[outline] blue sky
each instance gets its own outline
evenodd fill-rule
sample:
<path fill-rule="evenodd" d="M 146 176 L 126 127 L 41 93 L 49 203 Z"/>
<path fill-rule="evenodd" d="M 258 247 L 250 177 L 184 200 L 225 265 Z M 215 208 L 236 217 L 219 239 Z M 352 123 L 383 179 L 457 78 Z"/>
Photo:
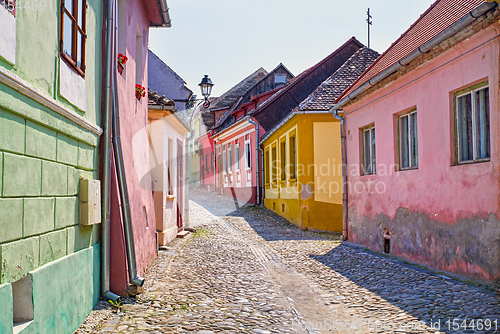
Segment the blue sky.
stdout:
<path fill-rule="evenodd" d="M 151 28 L 149 48 L 183 78 L 194 93 L 200 96 L 198 85 L 204 74 L 209 74 L 215 85 L 211 96 L 219 96 L 260 67 L 270 71 L 281 62 L 295 75 L 318 62 L 336 49 L 353 36 L 366 45 L 367 39 L 366 11 L 369 6 L 373 19 L 371 47 L 382 54 L 435 0 L 301 0 L 168 0 L 172 22 L 172 28 Z"/>

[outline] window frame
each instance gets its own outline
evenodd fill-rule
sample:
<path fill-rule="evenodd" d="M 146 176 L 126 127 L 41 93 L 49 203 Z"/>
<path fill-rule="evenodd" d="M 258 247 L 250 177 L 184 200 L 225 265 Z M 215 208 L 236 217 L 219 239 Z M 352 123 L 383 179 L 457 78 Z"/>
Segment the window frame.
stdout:
<path fill-rule="evenodd" d="M 287 165 L 286 161 L 287 157 L 287 153 L 286 136 L 282 138 L 281 138 L 279 142 L 280 146 L 279 147 L 280 159 L 279 157 L 280 163 L 280 172 L 279 170 L 280 176 L 280 181 L 284 183 L 287 179 Z"/>
<path fill-rule="evenodd" d="M 297 178 L 297 151 L 296 147 L 297 143 L 297 137 L 295 132 L 289 134 L 289 161 L 290 159 L 289 168 L 289 180 L 296 180 Z M 293 140 L 293 144 L 295 145 L 292 145 L 292 138 Z"/>
<path fill-rule="evenodd" d="M 490 89 L 489 82 L 485 81 L 460 90 L 453 94 L 454 117 L 455 139 L 454 143 L 455 149 L 455 165 L 464 165 L 477 163 L 488 162 L 491 160 L 491 116 Z M 477 158 L 478 153 L 477 142 L 477 135 L 476 124 L 477 126 L 475 95 L 478 91 L 488 89 L 488 124 L 489 156 L 485 158 Z M 473 160 L 461 160 L 460 127 L 459 122 L 458 99 L 467 95 L 471 95 L 471 113 L 472 117 L 471 121 L 472 133 L 472 142 Z"/>
<path fill-rule="evenodd" d="M 398 133 L 399 155 L 399 170 L 403 171 L 404 170 L 418 169 L 419 165 L 418 148 L 418 119 L 417 108 L 413 108 L 409 111 L 398 115 Z M 403 167 L 403 154 L 402 131 L 402 119 L 406 117 L 408 118 L 408 131 L 407 136 L 408 144 L 407 142 L 408 157 L 409 167 Z M 411 138 L 412 128 L 410 125 L 411 115 L 415 114 L 416 120 L 416 131 L 415 135 L 416 149 L 416 163 L 414 166 L 412 159 L 412 155 L 413 151 L 411 142 Z"/>
<path fill-rule="evenodd" d="M 251 164 L 251 144 L 250 139 L 248 139 L 244 141 L 245 147 L 245 166 L 246 170 L 250 170 L 252 165 Z"/>
<path fill-rule="evenodd" d="M 277 174 L 277 147 L 276 143 L 275 143 L 271 145 L 270 153 L 271 151 L 271 180 L 270 178 L 271 184 L 277 184 L 278 175 Z"/>
<path fill-rule="evenodd" d="M 223 149 L 222 155 L 223 173 L 226 174 L 227 174 L 227 156 L 226 149 Z"/>
<path fill-rule="evenodd" d="M 228 172 L 232 172 L 233 161 L 232 148 L 229 144 L 228 146 L 227 152 L 228 164 Z"/>
<path fill-rule="evenodd" d="M 235 157 L 236 171 L 240 171 L 240 149 L 239 144 L 236 144 L 235 147 Z"/>
<path fill-rule="evenodd" d="M 360 129 L 361 131 L 362 164 L 361 167 L 362 175 L 376 175 L 376 145 L 375 128 L 375 124 L 371 124 Z M 365 132 L 371 132 L 369 137 L 370 141 L 369 145 L 370 153 L 370 162 L 371 170 L 367 173 L 366 163 L 365 158 L 366 160 L 365 149 L 366 145 L 365 144 Z"/>
<path fill-rule="evenodd" d="M 269 185 L 270 183 L 270 163 L 269 165 L 270 159 L 270 150 L 268 146 L 264 151 L 264 171 L 265 185 Z"/>
<path fill-rule="evenodd" d="M 82 9 L 77 8 L 79 0 L 61 0 L 60 27 L 59 54 L 62 59 L 74 70 L 85 79 L 86 61 L 86 41 L 87 39 L 86 28 L 87 0 L 82 0 Z M 64 50 L 64 24 L 66 15 L 70 19 L 73 25 L 71 29 L 72 33 L 71 40 L 71 55 L 66 54 Z M 73 13 L 69 13 L 65 5 L 67 1 L 72 2 Z M 81 16 L 83 28 L 78 25 L 78 18 L 81 9 L 85 13 Z M 82 36 L 82 44 L 81 50 L 78 50 L 78 37 L 80 33 Z M 81 60 L 81 64 L 79 68 L 78 64 L 78 52 L 80 52 Z"/>

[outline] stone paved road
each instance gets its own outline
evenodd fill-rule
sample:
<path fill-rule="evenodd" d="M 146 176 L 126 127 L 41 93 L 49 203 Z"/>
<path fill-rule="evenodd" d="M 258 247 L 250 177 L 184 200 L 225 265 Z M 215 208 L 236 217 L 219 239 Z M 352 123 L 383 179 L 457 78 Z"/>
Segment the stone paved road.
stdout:
<path fill-rule="evenodd" d="M 390 260 L 340 242 L 336 236 L 302 231 L 263 208 L 247 207 L 237 210 L 233 200 L 195 190 L 190 207 L 190 220 L 198 232 L 186 240 L 176 240 L 160 256 L 146 275 L 145 291 L 135 299 L 125 299 L 118 313 L 105 302 L 101 303 L 76 333 L 216 333 L 448 333 L 500 333 L 500 307 L 497 295 Z"/>

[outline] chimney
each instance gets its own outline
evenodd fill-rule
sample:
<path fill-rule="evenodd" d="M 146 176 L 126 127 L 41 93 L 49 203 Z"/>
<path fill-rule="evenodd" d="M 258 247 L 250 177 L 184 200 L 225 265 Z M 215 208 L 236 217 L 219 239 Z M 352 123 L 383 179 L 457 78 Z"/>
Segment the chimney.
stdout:
<path fill-rule="evenodd" d="M 265 73 L 261 72 L 259 72 L 258 75 L 258 79 L 259 81 L 263 78 L 265 77 Z"/>

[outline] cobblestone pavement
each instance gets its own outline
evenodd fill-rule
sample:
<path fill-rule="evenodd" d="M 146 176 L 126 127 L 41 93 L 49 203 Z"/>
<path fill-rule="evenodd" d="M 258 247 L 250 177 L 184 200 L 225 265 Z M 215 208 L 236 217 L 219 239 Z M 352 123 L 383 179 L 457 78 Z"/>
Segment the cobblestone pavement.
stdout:
<path fill-rule="evenodd" d="M 379 256 L 340 241 L 335 235 L 302 231 L 264 208 L 256 207 L 244 207 L 238 210 L 233 200 L 201 191 L 193 191 L 190 207 L 191 226 L 199 231 L 186 240 L 176 239 L 159 257 L 145 275 L 146 281 L 143 294 L 123 300 L 119 311 L 102 301 L 76 333 L 218 333 L 491 333 L 500 333 L 500 311 L 499 300 L 495 294 Z"/>

